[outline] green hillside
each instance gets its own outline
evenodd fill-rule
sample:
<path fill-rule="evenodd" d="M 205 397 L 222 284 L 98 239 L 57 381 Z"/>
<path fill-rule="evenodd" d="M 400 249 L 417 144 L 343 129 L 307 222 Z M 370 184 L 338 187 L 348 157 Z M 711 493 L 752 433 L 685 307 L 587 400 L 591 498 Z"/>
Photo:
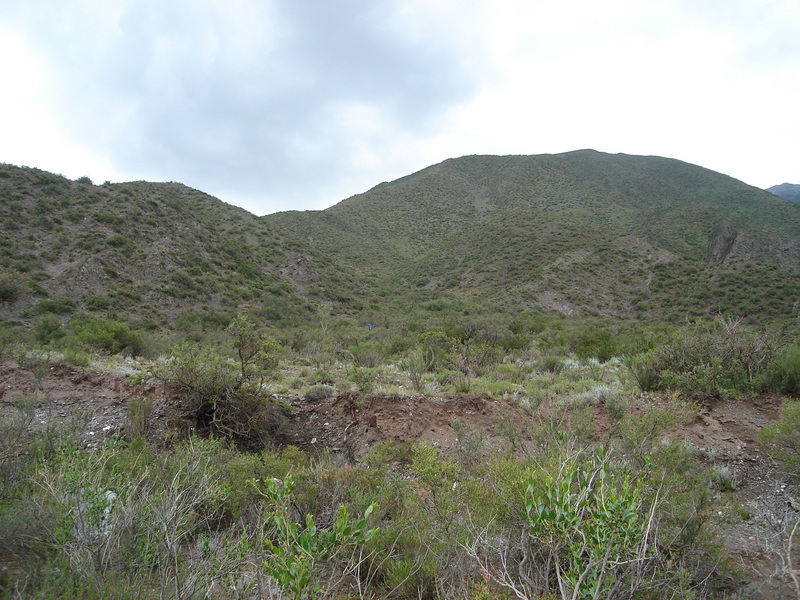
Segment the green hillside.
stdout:
<path fill-rule="evenodd" d="M 565 313 L 650 318 L 737 311 L 746 316 L 785 316 L 792 312 L 800 267 L 800 207 L 724 175 L 672 159 L 607 154 L 587 150 L 558 155 L 528 156 L 470 156 L 446 161 L 348 199 L 325 211 L 280 213 L 263 218 L 272 228 L 300 237 L 319 250 L 370 274 L 393 294 L 451 295 L 485 299 L 511 306 L 539 306 Z M 745 287 L 729 287 L 728 280 L 735 280 Z"/>
<path fill-rule="evenodd" d="M 787 200 L 794 202 L 800 202 L 800 185 L 788 183 L 784 183 L 782 184 L 773 186 L 767 189 L 767 191 Z"/>
<path fill-rule="evenodd" d="M 360 194 L 322 211 L 280 213 L 259 218 L 182 184 L 137 182 L 95 185 L 85 177 L 74 181 L 36 169 L 0 165 L 0 217 L 3 225 L 0 261 L 6 319 L 23 323 L 49 314 L 61 319 L 83 312 L 127 322 L 146 329 L 195 332 L 227 323 L 233 314 L 244 309 L 262 321 L 289 324 L 314 314 L 320 303 L 330 303 L 335 313 L 386 312 L 438 300 L 505 310 L 538 309 L 568 315 L 659 320 L 733 313 L 756 321 L 794 318 L 800 288 L 800 206 L 721 174 L 672 159 L 607 154 L 584 150 L 558 155 L 524 156 L 471 156 L 452 159 Z"/>
<path fill-rule="evenodd" d="M 152 329 L 181 327 L 192 329 L 223 324 L 239 307 L 247 306 L 262 318 L 274 321 L 304 314 L 309 308 L 308 297 L 325 297 L 324 288 L 337 287 L 330 280 L 348 282 L 351 276 L 245 211 L 181 184 L 140 182 L 94 185 L 86 177 L 75 181 L 39 170 L 0 165 L 0 219 L 3 225 L 0 246 L 0 265 L 14 302 L 4 304 L 10 318 L 24 319 L 43 314 L 66 315 L 81 311 L 110 316 Z"/>

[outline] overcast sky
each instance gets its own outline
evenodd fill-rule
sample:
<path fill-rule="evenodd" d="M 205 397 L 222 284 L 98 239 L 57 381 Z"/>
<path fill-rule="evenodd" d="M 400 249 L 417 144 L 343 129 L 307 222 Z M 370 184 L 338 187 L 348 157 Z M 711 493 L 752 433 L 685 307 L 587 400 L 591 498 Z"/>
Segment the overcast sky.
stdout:
<path fill-rule="evenodd" d="M 3 90 L 0 94 L 0 162 L 41 168 L 75 178 L 86 174 L 95 181 L 179 181 L 260 215 L 288 209 L 322 209 L 352 195 L 449 158 L 470 154 L 543 154 L 582 149 L 666 156 L 705 166 L 759 187 L 800 180 L 800 4 L 797 0 L 179 0 L 0 0 L 0 54 L 3 58 Z"/>

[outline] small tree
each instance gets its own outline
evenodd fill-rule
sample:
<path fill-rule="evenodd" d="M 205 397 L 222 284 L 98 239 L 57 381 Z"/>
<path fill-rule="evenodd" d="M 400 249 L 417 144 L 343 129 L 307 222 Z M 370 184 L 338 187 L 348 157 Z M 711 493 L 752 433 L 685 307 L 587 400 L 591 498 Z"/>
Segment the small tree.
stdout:
<path fill-rule="evenodd" d="M 179 419 L 187 419 L 200 430 L 225 437 L 248 449 L 261 449 L 278 434 L 282 421 L 280 410 L 266 399 L 262 387 L 264 377 L 277 366 L 279 346 L 274 340 L 259 332 L 247 318 L 241 315 L 236 317 L 226 330 L 233 336 L 233 344 L 239 364 L 237 368 L 215 351 L 197 345 L 185 344 L 174 351 L 166 373 L 166 379 L 176 384 L 182 393 L 182 404 Z"/>
<path fill-rule="evenodd" d="M 244 381 L 252 379 L 258 375 L 262 377 L 267 372 L 275 368 L 278 363 L 278 354 L 279 346 L 277 342 L 262 332 L 258 331 L 252 322 L 245 316 L 240 314 L 235 317 L 226 330 L 232 337 L 239 362 L 241 379 Z"/>

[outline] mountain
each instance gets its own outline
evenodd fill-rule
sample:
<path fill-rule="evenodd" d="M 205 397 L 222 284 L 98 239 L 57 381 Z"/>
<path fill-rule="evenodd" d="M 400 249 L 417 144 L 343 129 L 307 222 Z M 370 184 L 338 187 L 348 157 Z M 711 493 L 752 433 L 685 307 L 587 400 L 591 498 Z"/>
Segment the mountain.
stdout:
<path fill-rule="evenodd" d="M 754 320 L 795 318 L 800 294 L 800 206 L 726 176 L 675 159 L 583 151 L 535 156 L 469 156 L 448 160 L 392 182 L 386 182 L 323 211 L 289 211 L 259 218 L 182 184 L 137 182 L 95 185 L 85 177 L 74 181 L 36 169 L 0 164 L 0 317 L 22 323 L 49 313 L 64 318 L 80 311 L 127 321 L 141 327 L 192 332 L 220 327 L 237 311 L 246 309 L 259 319 L 289 325 L 312 316 L 323 301 L 339 312 L 458 309 L 480 311 L 542 309 L 570 315 L 661 320 L 732 313 Z"/>
<path fill-rule="evenodd" d="M 446 161 L 390 183 L 384 183 L 322 211 L 277 213 L 263 218 L 275 229 L 303 240 L 322 253 L 352 265 L 394 295 L 416 290 L 421 298 L 445 294 L 460 298 L 482 298 L 496 305 L 549 308 L 563 313 L 652 318 L 667 313 L 711 314 L 715 312 L 791 312 L 800 272 L 800 209 L 767 192 L 715 172 L 672 159 L 603 153 L 584 150 L 556 155 L 524 156 L 469 156 Z"/>
<path fill-rule="evenodd" d="M 44 313 L 67 314 L 78 311 L 101 313 L 153 329 L 220 327 L 238 307 L 247 306 L 259 315 L 272 320 L 302 315 L 310 309 L 309 298 L 331 277 L 347 281 L 348 273 L 288 239 L 248 212 L 180 184 L 138 182 L 95 185 L 86 177 L 75 181 L 36 169 L 0 165 L 0 263 L 6 279 L 17 283 L 16 303 L 5 309 L 10 318 L 25 318 Z"/>
<path fill-rule="evenodd" d="M 767 189 L 767 191 L 787 200 L 794 202 L 800 202 L 800 184 L 783 183 L 779 185 L 773 186 Z"/>

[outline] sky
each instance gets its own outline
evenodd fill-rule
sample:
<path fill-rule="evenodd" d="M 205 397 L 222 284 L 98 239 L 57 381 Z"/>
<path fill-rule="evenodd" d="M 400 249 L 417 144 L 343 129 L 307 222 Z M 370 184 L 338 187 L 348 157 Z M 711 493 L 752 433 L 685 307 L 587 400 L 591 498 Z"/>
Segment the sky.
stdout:
<path fill-rule="evenodd" d="M 88 176 L 96 183 L 140 180 L 181 182 L 259 215 L 286 210 L 316 210 L 449 158 L 474 154 L 548 154 L 588 148 L 605 152 L 665 156 L 697 164 L 763 188 L 785 182 L 800 183 L 800 2 L 796 0 L 267 0 L 0 0 L 0 54 L 3 58 L 3 91 L 0 95 L 0 162 L 39 168 L 73 178 Z"/>

